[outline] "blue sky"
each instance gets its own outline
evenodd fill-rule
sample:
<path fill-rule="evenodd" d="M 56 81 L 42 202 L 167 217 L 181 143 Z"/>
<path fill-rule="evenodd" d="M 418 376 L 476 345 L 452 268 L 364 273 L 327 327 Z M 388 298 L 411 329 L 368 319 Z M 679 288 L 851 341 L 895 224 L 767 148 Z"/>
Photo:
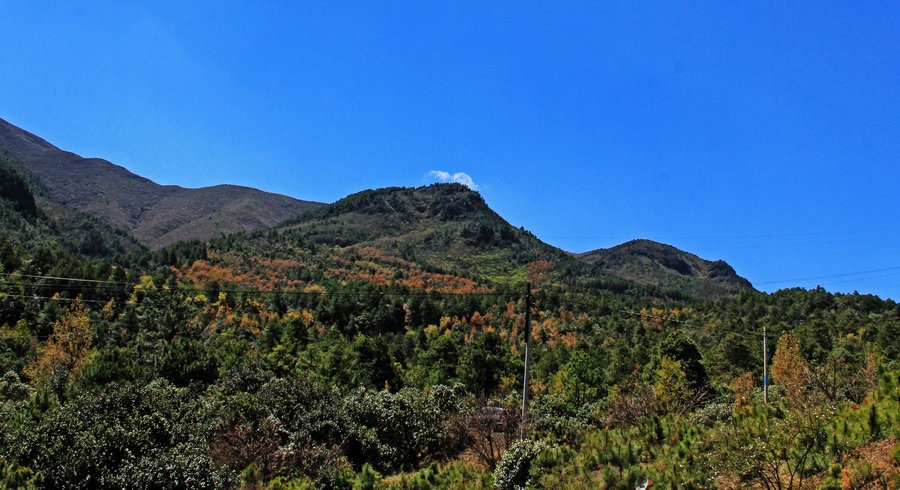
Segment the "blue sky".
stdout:
<path fill-rule="evenodd" d="M 6 1 L 0 4 L 0 117 L 83 156 L 102 157 L 161 183 L 195 187 L 230 182 L 326 203 L 367 188 L 422 185 L 444 179 L 467 179 L 506 220 L 567 251 L 584 252 L 641 237 L 668 243 L 710 260 L 723 259 L 765 292 L 795 286 L 900 298 L 900 32 L 900 4 L 885 2 L 271 2 L 76 2 Z"/>

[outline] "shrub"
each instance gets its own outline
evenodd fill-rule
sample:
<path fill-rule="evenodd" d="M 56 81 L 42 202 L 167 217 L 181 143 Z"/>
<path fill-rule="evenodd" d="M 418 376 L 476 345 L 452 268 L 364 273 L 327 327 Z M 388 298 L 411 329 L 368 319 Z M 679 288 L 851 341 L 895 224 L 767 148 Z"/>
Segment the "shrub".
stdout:
<path fill-rule="evenodd" d="M 514 442 L 501 458 L 493 474 L 494 488 L 507 490 L 528 488 L 531 482 L 531 477 L 530 473 L 532 460 L 546 448 L 546 444 L 540 441 L 534 441 L 526 439 Z"/>

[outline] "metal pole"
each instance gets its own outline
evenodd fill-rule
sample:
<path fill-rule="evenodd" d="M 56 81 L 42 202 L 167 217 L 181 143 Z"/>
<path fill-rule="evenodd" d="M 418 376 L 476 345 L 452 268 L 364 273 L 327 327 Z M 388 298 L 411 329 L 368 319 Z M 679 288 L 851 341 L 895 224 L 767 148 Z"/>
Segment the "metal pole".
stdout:
<path fill-rule="evenodd" d="M 520 428 L 520 439 L 525 439 L 525 428 L 527 417 L 527 413 L 529 398 L 529 375 L 530 361 L 531 337 L 531 291 L 530 282 L 526 285 L 525 308 L 525 349 L 524 372 L 521 419 Z"/>
<path fill-rule="evenodd" d="M 763 331 L 763 385 L 764 404 L 768 404 L 768 373 L 767 366 L 768 362 L 767 353 L 767 328 L 764 324 Z"/>

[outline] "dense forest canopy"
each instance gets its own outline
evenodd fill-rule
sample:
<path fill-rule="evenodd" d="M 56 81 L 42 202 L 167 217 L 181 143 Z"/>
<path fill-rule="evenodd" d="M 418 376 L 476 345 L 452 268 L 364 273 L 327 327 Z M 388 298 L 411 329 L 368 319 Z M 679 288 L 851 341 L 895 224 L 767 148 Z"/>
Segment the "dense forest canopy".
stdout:
<path fill-rule="evenodd" d="M 650 481 L 657 488 L 896 488 L 899 482 L 900 305 L 871 295 L 795 289 L 768 294 L 750 290 L 721 296 L 634 283 L 545 246 L 525 230 L 509 227 L 476 194 L 456 186 L 368 191 L 264 231 L 236 234 L 205 242 L 182 242 L 153 253 L 132 245 L 117 232 L 88 219 L 54 216 L 30 182 L 5 164 L 0 203 L 4 233 L 0 239 L 0 486 L 64 488 L 191 488 L 214 487 L 283 488 L 511 488 L 528 484 L 548 488 L 634 488 Z M 528 417 L 520 417 L 527 330 L 532 338 Z M 763 369 L 768 373 L 768 404 L 763 395 Z M 70 223 L 85 222 L 74 236 Z"/>

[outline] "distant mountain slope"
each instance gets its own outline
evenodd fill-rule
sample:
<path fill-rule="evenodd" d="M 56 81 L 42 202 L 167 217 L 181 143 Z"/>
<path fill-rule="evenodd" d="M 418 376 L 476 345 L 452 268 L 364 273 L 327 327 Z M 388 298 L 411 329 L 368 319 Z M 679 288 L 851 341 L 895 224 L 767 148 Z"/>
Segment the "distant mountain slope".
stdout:
<path fill-rule="evenodd" d="M 753 290 L 752 283 L 737 275 L 732 267 L 723 261 L 708 261 L 672 246 L 647 240 L 635 240 L 607 249 L 601 249 L 576 255 L 579 259 L 625 278 L 644 284 L 653 285 L 661 288 L 678 290 L 705 297 L 715 297 L 732 295 L 740 292 Z"/>
<path fill-rule="evenodd" d="M 40 248 L 50 250 L 60 246 L 66 251 L 90 257 L 105 257 L 121 253 L 138 252 L 144 250 L 131 236 L 86 213 L 62 205 L 47 195 L 46 190 L 38 183 L 25 177 L 4 156 L 0 154 L 0 229 L 4 230 L 0 239 L 5 247 L 17 247 L 24 251 L 32 252 Z M 8 262 L 4 268 L 8 271 L 13 269 Z"/>
<path fill-rule="evenodd" d="M 46 187 L 51 196 L 63 204 L 88 213 L 134 236 L 139 242 L 152 249 L 158 249 L 178 241 L 197 239 L 203 240 L 239 231 L 252 231 L 271 227 L 288 218 L 322 205 L 240 186 L 225 185 L 195 189 L 161 185 L 102 159 L 86 158 L 61 150 L 43 139 L 0 119 L 0 149 Z"/>

